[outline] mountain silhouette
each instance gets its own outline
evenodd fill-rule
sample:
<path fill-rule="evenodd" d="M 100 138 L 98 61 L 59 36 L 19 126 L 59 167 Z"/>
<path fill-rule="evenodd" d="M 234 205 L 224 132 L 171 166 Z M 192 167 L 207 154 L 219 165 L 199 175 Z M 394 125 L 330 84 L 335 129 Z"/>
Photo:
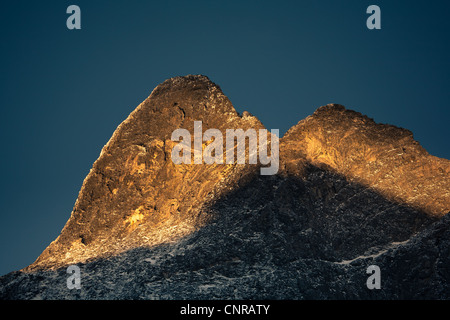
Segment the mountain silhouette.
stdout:
<path fill-rule="evenodd" d="M 158 85 L 115 131 L 84 181 L 70 218 L 59 235 L 29 267 L 0 277 L 0 298 L 5 299 L 448 299 L 450 274 L 450 161 L 432 156 L 414 140 L 411 131 L 386 124 L 378 124 L 368 117 L 337 104 L 323 106 L 291 128 L 279 141 L 279 169 L 276 175 L 260 175 L 261 164 L 174 164 L 170 154 L 176 142 L 170 140 L 173 130 L 184 128 L 194 134 L 194 121 L 202 121 L 204 132 L 208 129 L 265 129 L 262 123 L 248 112 L 238 113 L 219 87 L 205 76 L 190 75 L 169 79 Z M 67 265 L 80 266 L 82 289 L 72 291 L 66 287 Z M 366 285 L 369 265 L 377 265 L 381 271 L 381 289 L 370 290 Z"/>

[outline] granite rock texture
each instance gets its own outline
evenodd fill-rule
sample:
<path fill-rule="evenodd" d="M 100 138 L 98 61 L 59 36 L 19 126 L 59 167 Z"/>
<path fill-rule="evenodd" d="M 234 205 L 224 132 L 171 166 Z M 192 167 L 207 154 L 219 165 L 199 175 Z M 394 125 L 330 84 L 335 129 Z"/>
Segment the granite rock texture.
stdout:
<path fill-rule="evenodd" d="M 240 116 L 219 87 L 204 76 L 191 75 L 167 80 L 154 89 L 150 96 L 120 125 L 104 148 L 84 182 L 70 218 L 57 239 L 50 244 L 32 265 L 0 278 L 0 299 L 450 299 L 450 289 L 450 161 L 429 155 L 414 138 L 410 131 L 390 125 L 378 124 L 368 117 L 337 104 L 325 105 L 289 130 L 280 141 L 280 169 L 276 175 L 260 176 L 260 164 L 175 164 L 171 161 L 172 131 L 182 127 L 193 133 L 194 121 L 202 121 L 204 129 L 263 129 L 261 122 L 247 111 Z M 67 288 L 67 266 L 73 264 L 80 266 L 82 289 L 73 291 Z M 368 290 L 366 268 L 375 264 L 381 269 L 381 289 Z"/>

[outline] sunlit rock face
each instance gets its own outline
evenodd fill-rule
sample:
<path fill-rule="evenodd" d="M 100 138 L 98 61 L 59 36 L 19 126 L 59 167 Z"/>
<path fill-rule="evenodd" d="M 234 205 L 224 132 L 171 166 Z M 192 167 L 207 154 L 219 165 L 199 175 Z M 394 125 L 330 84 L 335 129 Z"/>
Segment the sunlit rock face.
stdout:
<path fill-rule="evenodd" d="M 84 182 L 70 218 L 60 235 L 28 269 L 55 267 L 119 253 L 138 246 L 151 246 L 169 241 L 173 241 L 194 231 L 205 223 L 210 217 L 200 210 L 205 203 L 219 196 L 232 176 L 235 183 L 240 177 L 255 170 L 255 166 L 216 164 L 185 164 L 175 165 L 171 159 L 171 152 L 176 142 L 171 140 L 172 132 L 179 128 L 188 129 L 194 137 L 194 121 L 201 121 L 203 131 L 212 128 L 221 130 L 241 128 L 245 130 L 249 128 L 262 129 L 263 125 L 254 117 L 240 117 L 220 88 L 203 75 L 171 78 L 156 87 L 148 98 L 136 108 L 124 122 L 119 126 L 97 160 Z"/>
<path fill-rule="evenodd" d="M 175 143 L 171 138 L 173 131 L 180 128 L 187 129 L 193 138 L 194 121 L 202 121 L 203 132 L 209 129 L 265 129 L 260 121 L 248 112 L 238 113 L 219 87 L 204 76 L 190 76 L 168 79 L 154 89 L 150 96 L 117 128 L 84 181 L 70 218 L 58 238 L 28 267 L 0 278 L 0 298 L 7 299 L 340 299 L 392 299 L 449 298 L 450 250 L 449 212 L 450 208 L 450 161 L 429 155 L 414 138 L 410 131 L 390 125 L 378 124 L 368 117 L 337 104 L 324 105 L 289 130 L 279 143 L 279 171 L 274 175 L 260 175 L 260 164 L 174 164 L 170 156 Z M 81 269 L 83 287 L 79 290 L 69 290 L 66 285 L 66 267 L 76 263 Z M 369 290 L 366 285 L 368 265 L 378 265 L 382 273 L 382 290 Z M 202 141 L 203 150 L 211 141 Z"/>
<path fill-rule="evenodd" d="M 357 182 L 373 189 L 392 201 L 412 206 L 430 215 L 441 216 L 450 211 L 450 161 L 429 155 L 423 147 L 414 139 L 411 131 L 388 124 L 378 124 L 366 116 L 351 110 L 347 110 L 341 105 L 332 104 L 318 108 L 314 114 L 303 120 L 289 130 L 283 138 L 281 149 L 285 154 L 286 161 L 292 165 L 296 163 L 296 158 L 301 159 L 317 166 L 328 168 L 344 176 L 348 179 Z"/>

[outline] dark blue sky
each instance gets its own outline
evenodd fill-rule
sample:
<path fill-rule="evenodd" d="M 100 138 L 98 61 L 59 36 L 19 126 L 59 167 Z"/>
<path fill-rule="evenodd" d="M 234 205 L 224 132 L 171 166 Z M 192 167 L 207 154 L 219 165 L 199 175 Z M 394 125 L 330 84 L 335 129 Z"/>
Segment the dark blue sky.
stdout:
<path fill-rule="evenodd" d="M 173 76 L 191 74 L 204 74 L 219 85 L 240 113 L 246 109 L 258 117 L 269 129 L 280 129 L 281 134 L 322 105 L 335 102 L 368 115 L 378 122 L 394 124 L 411 130 L 416 138 L 431 154 L 449 159 L 450 71 L 450 1 L 366 1 L 362 0 L 308 1 L 101 1 L 54 1 L 3 1 L 0 8 L 1 60 L 1 170 L 2 174 L 0 212 L 0 274 L 23 268 L 34 261 L 47 245 L 58 236 L 69 216 L 83 181 L 104 145 L 117 127 L 137 105 L 145 99 L 156 85 Z M 382 30 L 366 29 L 366 8 L 372 4 L 380 5 Z M 74 3 L 81 8 L 81 30 L 68 30 L 66 8 Z"/>

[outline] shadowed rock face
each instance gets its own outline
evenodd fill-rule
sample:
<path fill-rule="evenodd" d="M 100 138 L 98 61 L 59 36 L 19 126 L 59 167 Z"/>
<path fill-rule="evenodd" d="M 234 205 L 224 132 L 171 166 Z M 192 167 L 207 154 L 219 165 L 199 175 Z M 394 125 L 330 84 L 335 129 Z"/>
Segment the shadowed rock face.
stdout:
<path fill-rule="evenodd" d="M 5 299 L 58 298 L 96 299 L 100 298 L 131 299 L 198 299 L 221 298 L 243 299 L 424 298 L 449 298 L 449 216 L 442 217 L 450 211 L 450 161 L 430 156 L 414 139 L 410 131 L 389 125 L 377 124 L 367 117 L 338 105 L 324 106 L 289 130 L 280 141 L 280 171 L 274 176 L 259 176 L 259 165 L 216 164 L 212 165 L 176 165 L 171 161 L 172 133 L 177 128 L 189 129 L 192 137 L 194 121 L 203 121 L 203 131 L 210 129 L 264 128 L 260 121 L 246 111 L 240 116 L 218 86 L 202 75 L 171 78 L 154 89 L 152 93 L 117 129 L 86 177 L 70 218 L 60 235 L 33 264 L 23 270 L 1 277 L 0 297 Z M 83 290 L 75 292 L 67 290 L 65 266 L 76 263 L 83 269 Z M 365 267 L 376 263 L 383 271 L 383 290 L 374 292 L 367 289 Z"/>

